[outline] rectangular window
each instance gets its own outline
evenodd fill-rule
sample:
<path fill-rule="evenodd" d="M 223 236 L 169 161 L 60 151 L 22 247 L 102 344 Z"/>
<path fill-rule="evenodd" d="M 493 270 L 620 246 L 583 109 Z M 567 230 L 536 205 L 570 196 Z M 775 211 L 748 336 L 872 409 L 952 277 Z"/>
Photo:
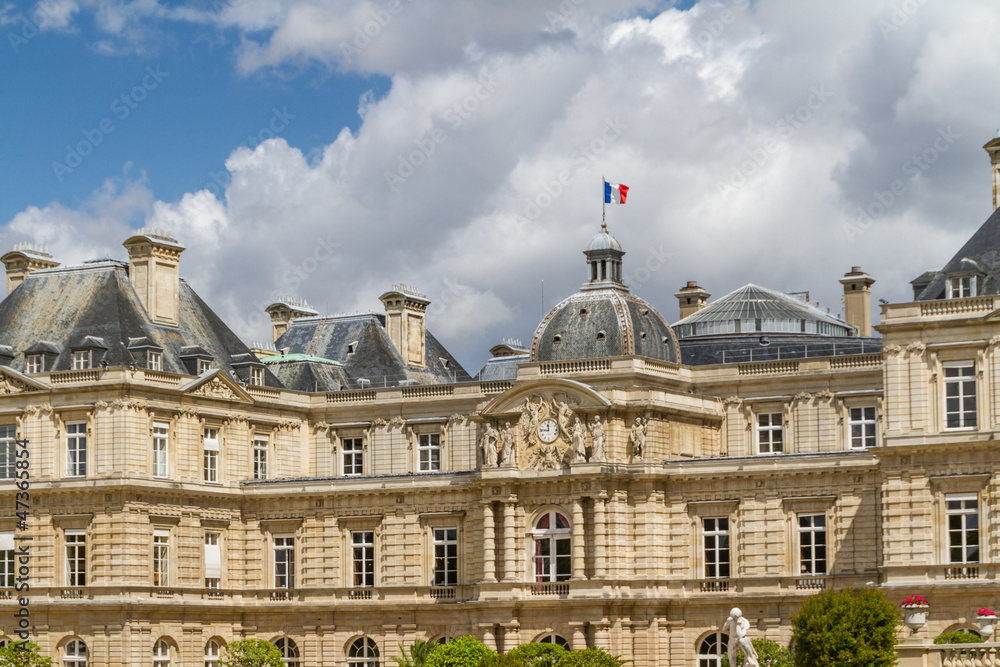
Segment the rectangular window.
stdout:
<path fill-rule="evenodd" d="M 723 517 L 719 518 L 703 518 L 703 530 L 705 578 L 710 579 L 721 579 L 730 577 L 730 545 L 729 518 Z"/>
<path fill-rule="evenodd" d="M 31 355 L 28 355 L 26 361 L 26 374 L 33 374 L 42 373 L 44 370 L 44 357 L 40 354 L 35 354 Z"/>
<path fill-rule="evenodd" d="M 945 382 L 945 401 L 946 429 L 975 428 L 977 424 L 976 415 L 976 388 L 975 365 L 971 362 L 963 362 L 947 363 L 944 368 Z"/>
<path fill-rule="evenodd" d="M 211 370 L 211 361 L 204 359 L 197 359 L 197 374 L 201 375 Z"/>
<path fill-rule="evenodd" d="M 83 370 L 91 368 L 91 350 L 77 350 L 72 353 L 72 370 Z"/>
<path fill-rule="evenodd" d="M 783 417 L 782 413 L 763 413 L 757 415 L 758 452 L 762 454 L 771 453 L 781 453 L 783 450 Z"/>
<path fill-rule="evenodd" d="M 154 371 L 162 371 L 162 353 L 157 351 L 150 351 L 148 354 L 148 369 Z"/>
<path fill-rule="evenodd" d="M 946 507 L 948 531 L 949 563 L 980 563 L 979 540 L 979 522 L 978 495 L 974 494 L 950 494 L 946 496 Z"/>
<path fill-rule="evenodd" d="M 13 425 L 0 425 L 0 479 L 15 479 L 16 446 L 16 427 Z"/>
<path fill-rule="evenodd" d="M 168 476 L 168 424 L 160 422 L 154 422 L 153 429 L 153 476 L 159 478 L 164 478 Z"/>
<path fill-rule="evenodd" d="M 273 540 L 274 548 L 274 587 L 280 589 L 290 589 L 295 587 L 295 569 L 294 536 L 275 536 Z"/>
<path fill-rule="evenodd" d="M 217 428 L 204 428 L 203 445 L 203 478 L 205 482 L 215 483 L 219 482 L 218 475 L 219 445 Z"/>
<path fill-rule="evenodd" d="M 13 588 L 15 584 L 15 553 L 14 532 L 0 532 L 0 588 Z"/>
<path fill-rule="evenodd" d="M 220 588 L 221 576 L 221 552 L 219 540 L 219 533 L 211 533 L 205 533 L 204 561 L 205 563 L 205 587 L 211 589 L 216 589 Z"/>
<path fill-rule="evenodd" d="M 355 531 L 351 533 L 352 545 L 353 587 L 374 587 L 374 531 Z"/>
<path fill-rule="evenodd" d="M 253 479 L 268 479 L 268 440 L 267 436 L 258 436 L 254 436 L 253 451 Z"/>
<path fill-rule="evenodd" d="M 850 445 L 852 449 L 861 449 L 875 447 L 877 443 L 876 428 L 876 411 L 875 407 L 850 408 Z"/>
<path fill-rule="evenodd" d="M 67 469 L 67 477 L 81 477 L 86 475 L 87 443 L 86 422 L 66 423 L 67 443 L 66 453 Z"/>
<path fill-rule="evenodd" d="M 343 445 L 343 474 L 348 476 L 353 475 L 363 475 L 363 442 L 362 438 L 346 438 L 342 441 Z"/>
<path fill-rule="evenodd" d="M 826 514 L 799 514 L 798 518 L 800 574 L 817 575 L 825 575 L 827 571 L 826 544 Z"/>
<path fill-rule="evenodd" d="M 419 471 L 435 471 L 440 470 L 440 434 L 420 434 L 418 447 L 419 455 Z"/>
<path fill-rule="evenodd" d="M 85 530 L 65 530 L 64 534 L 66 561 L 66 586 L 86 586 L 86 539 Z"/>
<path fill-rule="evenodd" d="M 256 386 L 263 386 L 264 382 L 264 373 L 262 368 L 255 367 L 251 367 L 249 375 L 249 384 Z"/>
<path fill-rule="evenodd" d="M 955 277 L 950 279 L 950 298 L 966 298 L 975 296 L 974 289 L 974 282 L 971 276 Z"/>
<path fill-rule="evenodd" d="M 165 587 L 169 585 L 169 530 L 160 530 L 154 530 L 153 541 L 153 585 L 158 586 Z"/>
<path fill-rule="evenodd" d="M 458 561 L 458 555 L 457 528 L 452 528 L 434 529 L 434 586 L 452 586 L 457 585 Z"/>

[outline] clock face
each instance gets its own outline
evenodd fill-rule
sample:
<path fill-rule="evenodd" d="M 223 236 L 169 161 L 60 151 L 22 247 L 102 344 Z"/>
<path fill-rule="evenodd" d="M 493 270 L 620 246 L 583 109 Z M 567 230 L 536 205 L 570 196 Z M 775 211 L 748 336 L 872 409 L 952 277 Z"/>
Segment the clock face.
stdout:
<path fill-rule="evenodd" d="M 558 426 L 555 420 L 551 419 L 546 419 L 539 424 L 538 429 L 538 435 L 541 440 L 546 443 L 551 443 L 557 439 L 559 432 Z"/>

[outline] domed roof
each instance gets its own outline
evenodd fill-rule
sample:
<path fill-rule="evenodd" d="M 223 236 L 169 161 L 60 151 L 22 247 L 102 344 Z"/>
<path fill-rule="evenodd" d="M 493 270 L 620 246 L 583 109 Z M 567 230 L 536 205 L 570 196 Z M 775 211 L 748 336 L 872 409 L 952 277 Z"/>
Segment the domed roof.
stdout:
<path fill-rule="evenodd" d="M 629 355 L 637 355 L 674 363 L 680 359 L 677 340 L 669 324 L 649 303 L 625 290 L 613 288 L 582 290 L 564 300 L 553 308 L 541 322 L 534 335 L 531 348 L 531 360 L 544 362 L 602 358 Z"/>
<path fill-rule="evenodd" d="M 617 239 L 604 229 L 593 237 L 590 241 L 587 248 L 588 251 L 603 250 L 615 250 L 620 251 L 623 249 Z"/>

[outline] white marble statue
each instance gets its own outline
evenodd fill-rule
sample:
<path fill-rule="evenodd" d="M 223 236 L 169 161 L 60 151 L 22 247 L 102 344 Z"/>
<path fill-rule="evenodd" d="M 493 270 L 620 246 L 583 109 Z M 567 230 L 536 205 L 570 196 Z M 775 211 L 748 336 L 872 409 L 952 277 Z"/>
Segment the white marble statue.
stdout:
<path fill-rule="evenodd" d="M 599 416 L 595 416 L 593 424 L 590 426 L 590 430 L 592 441 L 592 447 L 590 461 L 602 462 L 606 461 L 606 437 L 603 424 L 601 422 Z"/>
<path fill-rule="evenodd" d="M 738 667 L 737 658 L 738 652 L 742 651 L 744 658 L 743 667 L 759 667 L 758 657 L 747 634 L 750 626 L 749 622 L 742 614 L 740 608 L 733 608 L 728 618 L 724 624 L 722 630 L 729 635 L 728 651 L 729 663 L 731 667 Z"/>
<path fill-rule="evenodd" d="M 576 417 L 571 431 L 573 446 L 573 455 L 572 462 L 582 462 L 586 460 L 586 428 L 580 418 Z"/>
<path fill-rule="evenodd" d="M 491 423 L 487 423 L 486 428 L 481 439 L 481 445 L 483 453 L 483 463 L 484 467 L 497 467 L 498 463 L 498 443 L 501 436 Z"/>
<path fill-rule="evenodd" d="M 644 451 L 648 421 L 641 417 L 637 417 L 631 429 L 630 435 L 633 447 L 633 460 L 638 461 L 643 459 Z"/>
<path fill-rule="evenodd" d="M 510 422 L 506 422 L 503 429 L 500 434 L 501 448 L 501 456 L 500 465 L 505 466 L 514 465 L 514 448 L 516 437 L 514 429 Z"/>

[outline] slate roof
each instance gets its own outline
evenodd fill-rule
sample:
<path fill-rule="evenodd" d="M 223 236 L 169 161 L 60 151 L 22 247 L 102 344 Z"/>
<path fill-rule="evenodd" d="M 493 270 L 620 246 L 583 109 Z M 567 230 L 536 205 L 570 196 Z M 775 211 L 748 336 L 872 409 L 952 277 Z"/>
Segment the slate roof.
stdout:
<path fill-rule="evenodd" d="M 183 347 L 197 345 L 212 357 L 214 367 L 232 371 L 232 357 L 251 353 L 247 347 L 182 279 L 179 283 L 179 327 L 154 324 L 146 312 L 127 276 L 128 264 L 113 260 L 102 260 L 75 267 L 63 267 L 33 272 L 0 304 L 0 344 L 10 345 L 16 353 L 10 367 L 20 371 L 25 371 L 25 353 L 47 352 L 56 355 L 54 362 L 46 365 L 46 372 L 71 369 L 73 347 L 94 349 L 93 365 L 128 366 L 136 360 L 128 348 L 131 339 L 146 339 L 148 345 L 162 348 L 162 370 L 173 373 L 190 374 L 180 358 Z M 280 386 L 277 378 L 265 371 L 265 386 Z"/>
<path fill-rule="evenodd" d="M 319 390 L 323 391 L 416 384 L 438 384 L 471 381 L 471 377 L 430 332 L 425 329 L 425 368 L 407 365 L 399 354 L 385 330 L 385 318 L 382 314 L 364 313 L 355 315 L 305 318 L 294 320 L 274 345 L 279 349 L 286 350 L 286 354 L 303 354 L 339 362 L 342 366 L 339 372 L 324 368 L 322 362 L 306 361 L 284 364 L 277 371 L 290 388 L 302 391 L 315 391 L 312 382 L 318 378 L 320 382 L 334 383 L 342 381 L 344 386 Z M 293 364 L 303 367 L 293 369 Z"/>
<path fill-rule="evenodd" d="M 854 331 L 853 327 L 801 299 L 764 287 L 752 284 L 747 284 L 714 301 L 702 309 L 675 323 L 673 327 L 681 339 L 698 335 L 728 333 L 796 332 L 802 333 L 801 326 L 805 322 L 806 332 L 811 334 L 848 336 Z M 736 330 L 736 321 L 752 323 L 752 329 L 742 325 L 740 331 Z M 756 320 L 761 320 L 761 329 L 756 329 Z"/>
<path fill-rule="evenodd" d="M 984 279 L 976 293 L 981 295 L 1000 294 L 1000 209 L 996 209 L 992 214 L 941 270 L 932 272 L 926 272 L 912 283 L 920 285 L 919 281 L 930 278 L 929 283 L 920 293 L 915 295 L 916 301 L 944 299 L 948 274 L 955 273 L 968 273 L 978 267 L 984 274 Z M 976 264 L 970 266 L 970 260 Z"/>
<path fill-rule="evenodd" d="M 527 363 L 530 361 L 530 357 L 527 353 L 522 355 L 512 355 L 490 358 L 474 378 L 479 381 L 488 381 L 511 380 L 516 379 L 518 371 L 518 364 Z"/>
<path fill-rule="evenodd" d="M 881 353 L 882 338 L 869 338 L 767 333 L 763 334 L 739 334 L 682 338 L 679 342 L 682 363 L 690 366 L 771 361 L 821 357 L 833 357 Z"/>

